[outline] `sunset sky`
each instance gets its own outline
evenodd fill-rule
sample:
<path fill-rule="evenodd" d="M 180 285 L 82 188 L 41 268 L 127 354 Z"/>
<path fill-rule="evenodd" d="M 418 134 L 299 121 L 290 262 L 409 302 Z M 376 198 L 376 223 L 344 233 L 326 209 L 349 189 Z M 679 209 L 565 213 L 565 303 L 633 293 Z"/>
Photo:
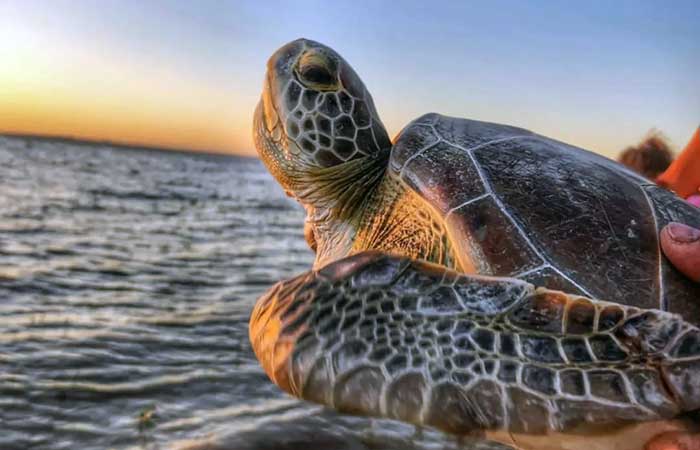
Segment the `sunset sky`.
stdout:
<path fill-rule="evenodd" d="M 121 142 L 252 155 L 251 120 L 258 99 L 267 58 L 277 47 L 300 36 L 332 46 L 354 66 L 373 94 L 379 113 L 392 136 L 417 115 L 430 111 L 521 126 L 613 157 L 622 147 L 637 142 L 653 126 L 668 136 L 676 150 L 684 145 L 700 122 L 700 9 L 696 0 L 665 2 L 632 1 L 554 2 L 490 1 L 486 2 L 390 1 L 265 1 L 0 0 L 0 131 L 72 136 Z"/>

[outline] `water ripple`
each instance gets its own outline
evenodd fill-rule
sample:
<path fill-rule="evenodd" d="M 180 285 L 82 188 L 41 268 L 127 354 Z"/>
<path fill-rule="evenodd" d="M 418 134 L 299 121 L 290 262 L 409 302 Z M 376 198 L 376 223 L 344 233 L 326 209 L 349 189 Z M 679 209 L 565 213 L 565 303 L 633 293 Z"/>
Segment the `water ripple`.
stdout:
<path fill-rule="evenodd" d="M 303 238 L 303 210 L 284 195 L 258 160 L 120 149 L 0 136 L 0 409 L 0 450 L 74 450 L 196 448 L 254 450 L 290 437 L 306 443 L 298 448 L 441 448 L 433 444 L 451 442 L 433 433 L 429 439 L 411 440 L 411 428 L 396 432 L 390 423 L 372 441 L 361 437 L 361 430 L 372 429 L 371 422 L 334 415 L 290 398 L 270 383 L 254 357 L 248 341 L 247 321 L 255 300 L 269 285 L 309 268 L 313 258 Z M 144 425 L 143 415 L 153 419 Z"/>
<path fill-rule="evenodd" d="M 273 282 L 309 267 L 311 256 L 302 237 L 303 211 L 280 191 L 258 161 L 238 158 L 126 150 L 49 141 L 0 137 L 0 298 L 0 424 L 0 449 L 73 449 L 76 442 L 84 449 L 142 447 L 144 436 L 139 430 L 139 414 L 154 406 L 159 417 L 146 437 L 150 445 L 165 445 L 176 440 L 234 431 L 250 416 L 271 416 L 303 405 L 280 393 L 265 377 L 254 358 L 247 339 L 247 321 L 254 299 Z"/>

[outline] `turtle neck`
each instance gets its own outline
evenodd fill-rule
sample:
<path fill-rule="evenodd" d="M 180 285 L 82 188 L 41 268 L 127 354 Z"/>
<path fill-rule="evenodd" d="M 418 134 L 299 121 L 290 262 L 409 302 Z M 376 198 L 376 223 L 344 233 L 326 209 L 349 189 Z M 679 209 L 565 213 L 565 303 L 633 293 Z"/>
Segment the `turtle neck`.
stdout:
<path fill-rule="evenodd" d="M 372 202 L 376 201 L 375 194 L 385 175 L 390 149 L 388 148 L 375 154 L 361 157 L 332 167 L 320 169 L 312 169 L 299 174 L 292 179 L 293 194 L 304 207 L 307 213 L 306 225 L 312 229 L 316 246 L 317 256 L 314 266 L 318 267 L 349 254 L 364 212 Z"/>

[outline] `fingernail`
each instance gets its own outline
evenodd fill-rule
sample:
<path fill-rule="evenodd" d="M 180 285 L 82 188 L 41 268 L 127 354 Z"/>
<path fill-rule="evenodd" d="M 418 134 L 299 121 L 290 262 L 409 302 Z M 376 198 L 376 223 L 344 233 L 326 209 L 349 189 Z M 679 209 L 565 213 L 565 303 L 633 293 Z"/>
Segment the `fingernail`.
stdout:
<path fill-rule="evenodd" d="M 670 238 L 678 243 L 687 244 L 700 240 L 700 230 L 695 229 L 683 224 L 673 222 L 668 225 L 667 228 Z"/>

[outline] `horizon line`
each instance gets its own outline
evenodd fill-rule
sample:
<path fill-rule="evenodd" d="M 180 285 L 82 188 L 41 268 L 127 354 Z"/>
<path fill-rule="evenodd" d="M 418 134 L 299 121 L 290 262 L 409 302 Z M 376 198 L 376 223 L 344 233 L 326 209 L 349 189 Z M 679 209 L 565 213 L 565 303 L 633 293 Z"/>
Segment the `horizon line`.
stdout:
<path fill-rule="evenodd" d="M 107 145 L 126 149 L 135 150 L 139 149 L 172 152 L 194 154 L 237 157 L 244 158 L 253 158 L 258 159 L 257 155 L 244 154 L 231 151 L 225 151 L 219 150 L 161 146 L 133 141 L 115 141 L 107 139 L 97 139 L 72 135 L 62 134 L 38 133 L 11 131 L 0 130 L 0 137 L 61 141 L 69 142 L 78 144 L 99 145 Z"/>

